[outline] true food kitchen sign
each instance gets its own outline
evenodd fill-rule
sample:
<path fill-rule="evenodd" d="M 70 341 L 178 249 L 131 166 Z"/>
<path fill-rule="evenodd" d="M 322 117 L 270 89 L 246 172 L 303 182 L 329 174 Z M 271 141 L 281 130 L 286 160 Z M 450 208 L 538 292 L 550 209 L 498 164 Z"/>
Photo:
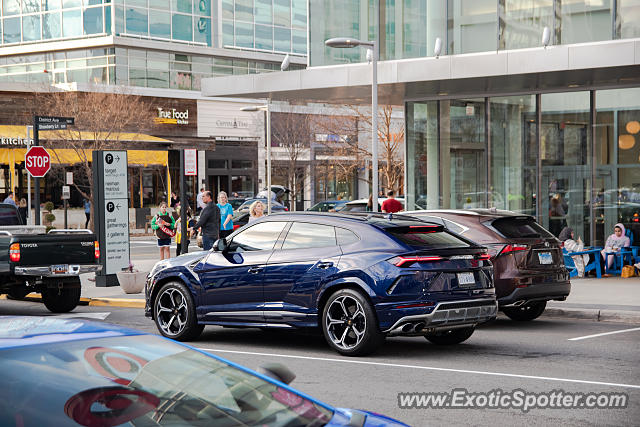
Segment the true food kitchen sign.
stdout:
<path fill-rule="evenodd" d="M 189 109 L 179 110 L 175 108 L 165 109 L 157 107 L 158 112 L 158 116 L 154 119 L 155 123 L 166 124 L 170 124 L 185 125 L 189 124 Z"/>

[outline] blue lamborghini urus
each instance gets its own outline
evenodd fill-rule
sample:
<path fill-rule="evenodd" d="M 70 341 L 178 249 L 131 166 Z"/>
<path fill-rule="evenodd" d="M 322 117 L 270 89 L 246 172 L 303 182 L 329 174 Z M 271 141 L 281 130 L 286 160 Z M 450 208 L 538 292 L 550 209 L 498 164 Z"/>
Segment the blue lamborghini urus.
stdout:
<path fill-rule="evenodd" d="M 321 213 L 275 213 L 237 230 L 225 239 L 217 240 L 212 251 L 191 253 L 155 264 L 147 279 L 145 315 L 154 319 L 160 333 L 169 338 L 185 341 L 197 339 L 205 325 L 268 328 L 320 328 L 330 346 L 341 354 L 353 356 L 369 354 L 380 346 L 386 336 L 423 336 L 432 343 L 444 345 L 459 343 L 469 338 L 477 325 L 495 319 L 497 312 L 491 265 L 486 249 L 435 224 L 402 215 Z"/>

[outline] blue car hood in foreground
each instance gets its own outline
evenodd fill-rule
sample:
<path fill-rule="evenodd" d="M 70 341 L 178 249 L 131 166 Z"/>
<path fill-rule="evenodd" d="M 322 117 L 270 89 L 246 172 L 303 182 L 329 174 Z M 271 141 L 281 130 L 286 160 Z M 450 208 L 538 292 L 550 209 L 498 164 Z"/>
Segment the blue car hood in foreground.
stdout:
<path fill-rule="evenodd" d="M 44 344 L 118 337 L 137 336 L 156 336 L 151 334 L 115 325 L 85 320 L 79 318 L 65 319 L 54 317 L 0 316 L 0 351 L 7 350 L 34 347 Z M 285 384 L 235 363 L 187 345 L 162 337 L 156 337 L 203 354 L 244 371 L 252 375 L 277 385 L 333 411 L 333 415 L 327 426 L 331 427 L 346 426 L 380 427 L 385 426 L 406 426 L 406 424 L 378 414 L 362 411 L 332 407 Z M 190 257 L 192 262 L 197 256 Z"/>

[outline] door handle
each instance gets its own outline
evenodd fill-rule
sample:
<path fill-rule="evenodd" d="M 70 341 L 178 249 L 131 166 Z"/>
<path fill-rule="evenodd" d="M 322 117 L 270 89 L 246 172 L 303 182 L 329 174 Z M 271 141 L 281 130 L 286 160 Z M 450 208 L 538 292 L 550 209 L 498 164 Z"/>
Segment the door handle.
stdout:
<path fill-rule="evenodd" d="M 327 269 L 333 266 L 333 262 L 321 262 L 318 264 L 318 268 L 323 269 Z"/>
<path fill-rule="evenodd" d="M 248 273 L 255 274 L 256 274 L 262 271 L 263 269 L 263 267 L 252 267 L 248 269 Z"/>

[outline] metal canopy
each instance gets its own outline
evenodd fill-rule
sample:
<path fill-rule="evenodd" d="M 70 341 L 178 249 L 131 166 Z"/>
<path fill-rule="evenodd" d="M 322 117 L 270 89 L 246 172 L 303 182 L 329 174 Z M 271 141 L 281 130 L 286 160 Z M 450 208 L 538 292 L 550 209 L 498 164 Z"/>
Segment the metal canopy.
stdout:
<path fill-rule="evenodd" d="M 640 84 L 640 38 L 622 40 L 495 52 L 387 61 L 379 62 L 379 103 L 398 105 L 407 100 L 527 92 L 543 92 L 577 90 L 606 87 L 634 86 Z M 371 65 L 365 63 L 310 68 L 306 70 L 202 79 L 202 96 L 261 98 L 294 102 L 317 102 L 339 104 L 369 104 L 371 100 Z"/>

